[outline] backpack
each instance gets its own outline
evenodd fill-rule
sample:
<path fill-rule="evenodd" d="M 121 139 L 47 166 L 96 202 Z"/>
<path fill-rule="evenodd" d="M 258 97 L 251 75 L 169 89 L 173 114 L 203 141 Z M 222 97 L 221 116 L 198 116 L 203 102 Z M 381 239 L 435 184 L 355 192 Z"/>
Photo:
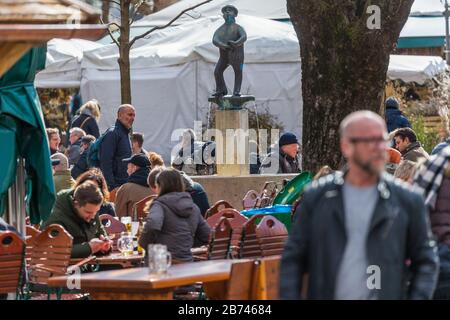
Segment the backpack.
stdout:
<path fill-rule="evenodd" d="M 103 140 L 107 133 L 109 133 L 115 127 L 110 127 L 112 128 L 107 129 L 98 139 L 89 146 L 87 154 L 87 161 L 88 167 L 95 167 L 99 168 L 100 166 L 100 147 Z"/>

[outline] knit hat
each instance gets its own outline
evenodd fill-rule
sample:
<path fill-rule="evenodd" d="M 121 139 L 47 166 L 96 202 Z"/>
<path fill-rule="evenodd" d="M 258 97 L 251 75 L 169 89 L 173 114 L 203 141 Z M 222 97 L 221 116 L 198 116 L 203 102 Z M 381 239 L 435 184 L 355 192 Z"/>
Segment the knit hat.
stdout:
<path fill-rule="evenodd" d="M 385 107 L 388 108 L 399 109 L 399 104 L 398 100 L 394 97 L 389 97 L 385 102 Z"/>
<path fill-rule="evenodd" d="M 297 138 L 294 133 L 286 132 L 288 133 L 284 133 L 279 139 L 279 147 L 281 147 L 285 145 L 294 144 L 298 144 L 298 142 Z"/>
<path fill-rule="evenodd" d="M 132 156 L 132 157 L 124 159 L 122 161 L 127 163 L 131 163 L 137 166 L 142 168 L 145 167 L 150 167 L 150 162 L 147 156 L 143 154 L 136 154 Z"/>

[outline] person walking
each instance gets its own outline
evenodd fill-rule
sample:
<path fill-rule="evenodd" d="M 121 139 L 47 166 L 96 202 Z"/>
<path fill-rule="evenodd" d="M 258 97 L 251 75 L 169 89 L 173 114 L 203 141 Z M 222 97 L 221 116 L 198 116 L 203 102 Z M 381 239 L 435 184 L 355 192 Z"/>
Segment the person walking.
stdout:
<path fill-rule="evenodd" d="M 431 299 L 435 288 L 438 274 L 439 262 L 427 217 L 427 210 L 420 194 L 413 192 L 403 183 L 384 172 L 387 154 L 388 138 L 385 122 L 380 116 L 370 111 L 358 111 L 347 116 L 340 125 L 340 144 L 342 153 L 347 161 L 347 169 L 343 172 L 336 172 L 311 183 L 305 192 L 302 200 L 295 214 L 295 219 L 282 258 L 280 270 L 280 298 L 285 299 L 300 299 L 305 289 L 307 299 L 356 299 L 360 300 L 373 299 Z M 309 272 L 308 288 L 304 287 L 303 276 Z"/>

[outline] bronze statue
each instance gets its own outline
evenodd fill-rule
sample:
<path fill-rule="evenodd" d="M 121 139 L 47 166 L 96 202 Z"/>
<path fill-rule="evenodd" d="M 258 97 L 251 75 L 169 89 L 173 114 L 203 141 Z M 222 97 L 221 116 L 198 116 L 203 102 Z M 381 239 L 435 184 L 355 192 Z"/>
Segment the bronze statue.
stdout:
<path fill-rule="evenodd" d="M 235 23 L 235 19 L 238 14 L 238 10 L 233 5 L 227 5 L 222 8 L 223 17 L 226 22 L 215 31 L 213 38 L 213 44 L 219 48 L 220 56 L 214 72 L 216 87 L 216 91 L 213 96 L 220 97 L 225 95 L 228 93 L 223 74 L 227 67 L 231 65 L 235 74 L 235 81 L 234 85 L 233 96 L 240 96 L 244 58 L 244 42 L 248 39 L 245 30 L 239 25 Z"/>

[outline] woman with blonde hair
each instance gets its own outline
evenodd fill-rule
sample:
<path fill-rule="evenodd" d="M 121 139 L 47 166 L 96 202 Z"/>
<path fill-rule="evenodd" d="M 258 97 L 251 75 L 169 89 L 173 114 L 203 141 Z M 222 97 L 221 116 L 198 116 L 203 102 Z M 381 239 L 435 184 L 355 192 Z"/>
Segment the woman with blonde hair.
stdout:
<path fill-rule="evenodd" d="M 100 110 L 100 106 L 97 100 L 94 99 L 87 102 L 79 108 L 79 115 L 75 117 L 71 124 L 71 128 L 77 127 L 83 129 L 87 135 L 92 135 L 97 139 L 100 135 L 99 131 L 98 122 L 101 114 Z"/>

